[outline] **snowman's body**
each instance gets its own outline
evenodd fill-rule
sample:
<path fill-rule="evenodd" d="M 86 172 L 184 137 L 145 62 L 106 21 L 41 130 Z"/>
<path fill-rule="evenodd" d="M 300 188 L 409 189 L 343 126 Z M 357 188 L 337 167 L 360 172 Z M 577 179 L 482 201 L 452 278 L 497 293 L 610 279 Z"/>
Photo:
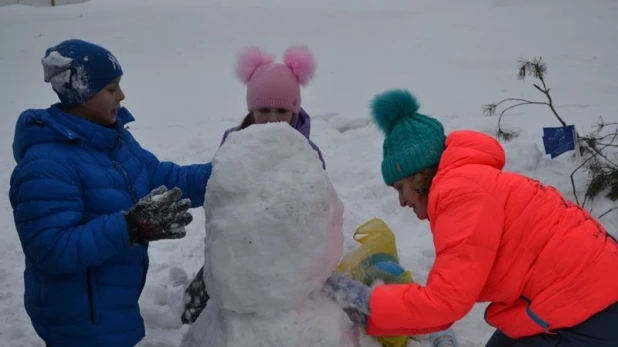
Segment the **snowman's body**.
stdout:
<path fill-rule="evenodd" d="M 341 258 L 343 250 L 343 236 L 342 229 L 343 207 L 317 155 L 305 137 L 285 123 L 252 126 L 231 135 L 213 158 L 213 171 L 208 184 L 205 203 L 206 225 L 204 278 L 210 299 L 206 308 L 184 337 L 181 347 L 222 347 L 241 346 L 288 347 L 293 346 L 350 347 L 358 345 L 351 322 L 341 308 L 321 293 L 321 288 Z"/>
<path fill-rule="evenodd" d="M 223 310 L 213 305 L 208 305 L 183 339 L 183 347 L 190 347 L 206 346 L 210 347 L 241 346 L 246 347 L 291 346 L 300 347 L 319 346 L 346 347 L 359 346 L 355 340 L 359 338 L 350 327 L 349 320 L 341 308 L 323 296 L 319 296 L 314 299 L 308 299 L 299 304 L 298 308 L 279 312 L 272 316 L 261 316 L 253 314 L 242 314 Z"/>

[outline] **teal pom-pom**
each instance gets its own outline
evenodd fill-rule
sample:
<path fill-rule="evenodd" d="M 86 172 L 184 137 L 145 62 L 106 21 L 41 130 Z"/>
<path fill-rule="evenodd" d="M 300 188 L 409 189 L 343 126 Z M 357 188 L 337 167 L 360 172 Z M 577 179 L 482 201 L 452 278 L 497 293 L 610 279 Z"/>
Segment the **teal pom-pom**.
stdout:
<path fill-rule="evenodd" d="M 378 126 L 385 134 L 389 134 L 397 122 L 404 117 L 409 116 L 413 116 L 418 110 L 420 106 L 415 97 L 408 90 L 390 90 L 375 96 L 371 104 L 371 114 L 375 122 Z"/>

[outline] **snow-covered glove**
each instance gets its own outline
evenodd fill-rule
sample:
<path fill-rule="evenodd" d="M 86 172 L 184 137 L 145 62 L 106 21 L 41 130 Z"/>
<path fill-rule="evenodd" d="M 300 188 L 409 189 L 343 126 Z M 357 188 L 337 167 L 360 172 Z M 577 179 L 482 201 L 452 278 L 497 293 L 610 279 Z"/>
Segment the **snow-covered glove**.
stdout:
<path fill-rule="evenodd" d="M 187 288 L 186 288 L 184 296 L 184 310 L 181 317 L 182 324 L 189 324 L 194 323 L 206 306 L 209 298 L 203 276 L 204 267 L 202 267 Z"/>
<path fill-rule="evenodd" d="M 189 224 L 192 220 L 192 216 L 188 211 L 191 205 L 189 199 L 178 200 L 182 195 L 181 190 L 177 187 L 168 191 L 164 185 L 153 190 L 145 197 L 136 203 L 129 211 L 125 213 L 125 219 L 127 223 L 129 236 L 132 244 L 141 243 L 143 244 L 150 241 L 165 239 L 178 239 L 184 237 L 186 234 L 185 226 Z"/>
<path fill-rule="evenodd" d="M 371 288 L 363 283 L 354 280 L 340 273 L 334 272 L 323 287 L 323 292 L 340 306 L 344 309 L 354 323 L 366 325 L 366 315 L 369 315 L 369 300 L 371 293 Z"/>

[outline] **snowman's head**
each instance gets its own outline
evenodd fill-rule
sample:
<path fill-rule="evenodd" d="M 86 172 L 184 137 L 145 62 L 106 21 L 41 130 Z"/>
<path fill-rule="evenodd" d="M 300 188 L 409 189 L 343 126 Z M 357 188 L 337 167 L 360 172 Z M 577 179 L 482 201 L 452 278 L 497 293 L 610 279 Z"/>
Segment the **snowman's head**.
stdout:
<path fill-rule="evenodd" d="M 316 152 L 311 148 L 306 137 L 284 122 L 252 126 L 230 135 L 213 159 L 213 171 L 207 185 L 205 208 L 206 225 L 204 280 L 213 304 L 225 309 L 245 313 L 268 313 L 291 309 L 314 292 L 320 291 L 325 281 L 333 272 L 343 253 L 343 239 L 342 228 L 343 206 Z"/>

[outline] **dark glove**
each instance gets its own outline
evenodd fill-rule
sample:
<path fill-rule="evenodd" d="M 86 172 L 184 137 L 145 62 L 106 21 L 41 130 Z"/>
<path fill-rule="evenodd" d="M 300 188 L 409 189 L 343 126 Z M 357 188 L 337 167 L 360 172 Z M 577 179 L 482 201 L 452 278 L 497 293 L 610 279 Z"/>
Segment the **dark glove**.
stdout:
<path fill-rule="evenodd" d="M 352 321 L 358 324 L 366 324 L 366 316 L 369 315 L 369 300 L 371 293 L 371 288 L 364 284 L 339 273 L 335 272 L 326 282 L 322 291 L 346 311 Z"/>
<path fill-rule="evenodd" d="M 367 315 L 355 309 L 348 308 L 344 308 L 343 311 L 347 314 L 349 318 L 354 324 L 354 325 L 358 325 L 364 328 L 368 327 L 367 326 Z"/>
<path fill-rule="evenodd" d="M 202 267 L 193 280 L 185 290 L 184 299 L 184 310 L 181 317 L 182 324 L 190 324 L 194 323 L 206 306 L 209 299 L 203 277 L 203 273 L 204 267 Z"/>
<path fill-rule="evenodd" d="M 129 211 L 125 213 L 125 217 L 128 227 L 129 238 L 133 244 L 140 243 L 144 244 L 150 241 L 165 239 L 178 239 L 184 237 L 186 234 L 185 226 L 189 224 L 192 220 L 192 215 L 187 211 L 190 207 L 190 199 L 177 200 L 182 196 L 181 190 L 177 187 L 168 191 L 164 185 L 153 190 L 145 197 L 136 203 Z"/>

